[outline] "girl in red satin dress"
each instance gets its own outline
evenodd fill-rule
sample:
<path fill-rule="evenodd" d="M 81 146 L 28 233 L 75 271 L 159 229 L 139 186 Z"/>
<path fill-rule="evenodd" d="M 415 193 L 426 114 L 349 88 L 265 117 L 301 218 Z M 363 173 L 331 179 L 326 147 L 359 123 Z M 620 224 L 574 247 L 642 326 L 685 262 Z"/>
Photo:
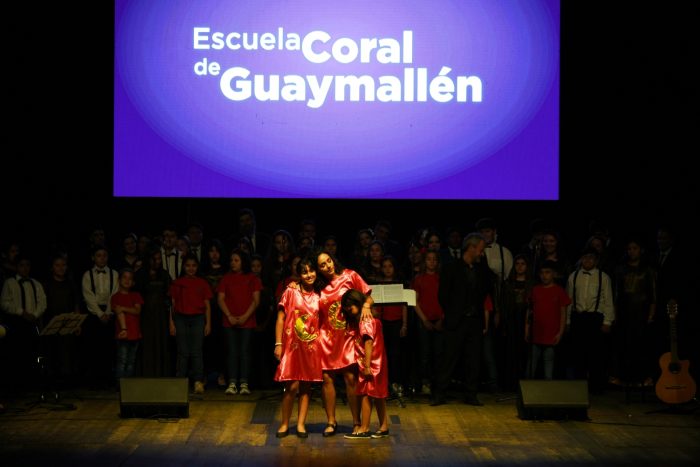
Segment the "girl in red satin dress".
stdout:
<path fill-rule="evenodd" d="M 361 399 L 362 414 L 361 419 L 361 426 L 354 428 L 352 433 L 344 435 L 347 439 L 383 438 L 389 435 L 386 401 L 388 394 L 388 379 L 387 358 L 382 329 L 382 320 L 375 318 L 368 320 L 360 320 L 360 311 L 367 297 L 357 290 L 349 290 L 343 296 L 341 302 L 348 326 L 355 334 L 354 346 L 359 370 L 359 375 L 356 390 Z M 379 421 L 379 429 L 371 434 L 369 428 L 373 402 L 376 407 Z"/>
<path fill-rule="evenodd" d="M 357 289 L 367 296 L 361 310 L 361 319 L 372 319 L 371 307 L 374 301 L 370 298 L 371 289 L 358 273 L 352 270 L 343 268 L 335 258 L 327 253 L 321 251 L 316 258 L 320 281 L 322 285 L 319 310 L 321 321 L 320 343 L 322 351 L 321 362 L 323 373 L 322 396 L 327 416 L 327 425 L 323 433 L 324 438 L 336 434 L 337 424 L 335 413 L 336 393 L 334 383 L 334 376 L 342 373 L 346 386 L 346 394 L 353 420 L 353 432 L 361 424 L 358 401 L 356 394 L 357 369 L 354 346 L 354 333 L 347 328 L 340 301 L 344 293 L 352 289 Z"/>
<path fill-rule="evenodd" d="M 317 277 L 315 257 L 306 257 L 297 262 L 296 273 L 300 280 L 298 288 L 287 287 L 283 292 L 278 305 L 278 314 L 275 331 L 276 339 L 274 353 L 279 362 L 274 379 L 285 384 L 285 390 L 282 402 L 282 421 L 276 435 L 279 439 L 289 434 L 289 421 L 296 396 L 299 392 L 299 403 L 297 425 L 297 436 L 303 438 L 309 437 L 305 427 L 305 422 L 308 412 L 312 382 L 322 382 L 321 349 L 319 342 L 319 294 L 315 286 Z"/>

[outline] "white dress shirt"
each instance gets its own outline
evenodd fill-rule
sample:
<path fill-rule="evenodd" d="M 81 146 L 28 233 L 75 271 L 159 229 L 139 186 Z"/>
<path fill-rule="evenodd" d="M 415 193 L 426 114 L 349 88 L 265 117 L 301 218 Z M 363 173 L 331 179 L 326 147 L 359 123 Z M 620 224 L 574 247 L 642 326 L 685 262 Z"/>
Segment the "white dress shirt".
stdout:
<path fill-rule="evenodd" d="M 513 256 L 509 249 L 500 245 L 495 241 L 491 244 L 486 246 L 484 253 L 490 268 L 501 280 L 505 280 L 511 272 L 513 265 Z"/>
<path fill-rule="evenodd" d="M 604 315 L 604 319 L 603 324 L 610 325 L 614 320 L 614 308 L 611 281 L 608 275 L 597 268 L 593 268 L 588 271 L 580 269 L 570 274 L 567 283 L 567 292 L 573 301 L 567 308 L 567 325 L 570 321 L 572 312 L 596 312 L 596 302 L 598 298 L 598 292 L 599 282 L 601 288 L 599 301 L 597 311 Z M 576 295 L 574 298 L 574 284 Z M 572 309 L 575 303 L 576 310 Z"/>
<path fill-rule="evenodd" d="M 6 279 L 2 289 L 1 298 L 2 308 L 6 313 L 21 316 L 25 311 L 38 318 L 45 312 L 47 305 L 45 292 L 40 282 L 30 278 L 24 279 L 19 276 Z M 21 299 L 24 295 L 24 300 Z"/>
<path fill-rule="evenodd" d="M 178 278 L 181 272 L 182 258 L 177 248 L 174 248 L 168 253 L 161 247 L 163 269 L 167 271 L 171 279 L 174 280 Z"/>
<path fill-rule="evenodd" d="M 105 314 L 112 314 L 111 307 L 111 296 L 118 291 L 119 284 L 117 272 L 107 267 L 100 269 L 95 266 L 85 272 L 82 279 L 82 289 L 83 295 L 88 311 L 100 318 Z M 110 287 L 110 275 L 112 279 L 111 282 L 111 290 Z M 105 308 L 104 312 L 101 308 Z M 94 290 L 93 287 L 93 280 L 94 282 Z"/>

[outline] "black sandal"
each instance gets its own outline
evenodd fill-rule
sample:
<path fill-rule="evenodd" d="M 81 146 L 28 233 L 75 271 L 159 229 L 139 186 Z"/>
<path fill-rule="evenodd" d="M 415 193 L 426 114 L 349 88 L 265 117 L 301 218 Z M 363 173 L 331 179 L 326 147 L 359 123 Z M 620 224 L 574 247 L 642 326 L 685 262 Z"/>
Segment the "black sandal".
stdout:
<path fill-rule="evenodd" d="M 335 423 L 328 423 L 325 428 L 331 428 L 334 430 L 330 431 L 326 431 L 324 430 L 322 434 L 323 437 L 330 437 L 335 435 L 336 433 L 337 426 L 337 422 L 333 422 Z"/>

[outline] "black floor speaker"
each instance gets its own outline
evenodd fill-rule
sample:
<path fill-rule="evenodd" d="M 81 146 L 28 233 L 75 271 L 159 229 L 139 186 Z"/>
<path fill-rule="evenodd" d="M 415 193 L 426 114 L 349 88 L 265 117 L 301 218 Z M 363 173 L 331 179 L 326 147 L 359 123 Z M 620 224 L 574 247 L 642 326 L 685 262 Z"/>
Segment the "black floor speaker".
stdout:
<path fill-rule="evenodd" d="M 519 417 L 524 420 L 549 419 L 560 420 L 570 419 L 575 420 L 588 420 L 588 409 L 590 405 L 588 395 L 588 385 L 586 380 L 520 380 L 519 393 L 517 404 Z"/>
<path fill-rule="evenodd" d="M 188 378 L 120 378 L 120 417 L 125 418 L 189 418 L 189 389 Z"/>

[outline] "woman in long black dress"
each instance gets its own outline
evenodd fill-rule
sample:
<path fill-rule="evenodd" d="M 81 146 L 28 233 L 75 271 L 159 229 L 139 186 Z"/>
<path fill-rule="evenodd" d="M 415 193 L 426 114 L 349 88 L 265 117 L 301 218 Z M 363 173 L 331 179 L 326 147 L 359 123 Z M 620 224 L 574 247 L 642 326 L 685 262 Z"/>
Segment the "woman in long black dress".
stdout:
<path fill-rule="evenodd" d="M 534 283 L 526 255 L 520 254 L 514 258 L 514 266 L 504 285 L 503 306 L 501 321 L 501 330 L 503 334 L 503 348 L 500 377 L 502 377 L 501 385 L 504 390 L 512 391 L 516 390 L 519 379 L 524 375 L 528 352 L 528 346 L 525 341 L 525 321 L 528 309 L 528 297 Z"/>
<path fill-rule="evenodd" d="M 161 249 L 153 249 L 145 259 L 144 265 L 136 274 L 136 290 L 140 293 L 144 300 L 140 315 L 142 339 L 140 349 L 141 374 L 145 377 L 157 377 L 172 376 L 174 372 L 170 349 L 172 345 L 171 338 L 169 334 L 169 303 L 168 290 L 170 283 L 169 273 L 163 268 Z"/>

